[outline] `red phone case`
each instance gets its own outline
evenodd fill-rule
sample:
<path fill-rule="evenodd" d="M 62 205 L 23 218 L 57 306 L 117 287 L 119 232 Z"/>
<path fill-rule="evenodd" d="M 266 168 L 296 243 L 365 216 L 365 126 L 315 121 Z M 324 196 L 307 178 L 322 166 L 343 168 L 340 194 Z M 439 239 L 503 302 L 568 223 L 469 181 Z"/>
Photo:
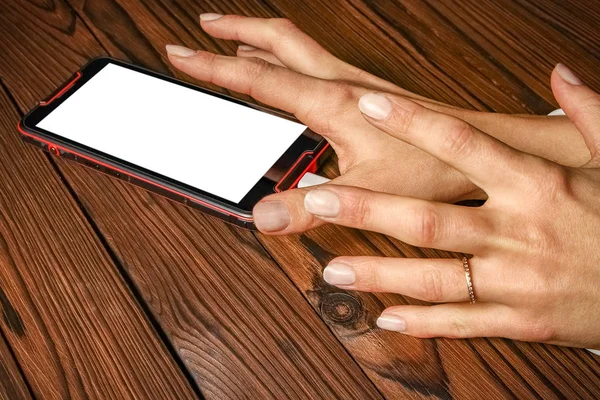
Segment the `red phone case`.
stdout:
<path fill-rule="evenodd" d="M 168 198 L 200 210 L 206 213 L 220 218 L 228 222 L 247 229 L 256 229 L 252 216 L 238 214 L 202 199 L 197 198 L 163 185 L 152 180 L 148 177 L 141 176 L 101 161 L 92 157 L 64 147 L 40 137 L 28 130 L 19 121 L 18 128 L 24 141 L 39 147 L 55 156 L 59 156 L 79 163 L 96 170 L 115 177 Z M 313 151 L 307 151 L 302 154 L 274 188 L 276 192 L 293 188 L 297 185 L 302 176 L 307 172 L 315 172 L 325 159 L 327 154 L 331 151 L 330 144 L 326 144 L 317 150 L 317 154 Z M 75 76 L 60 87 L 50 96 L 48 100 L 40 101 L 40 106 L 48 105 L 68 91 L 83 75 L 79 70 Z M 302 167 L 302 171 L 298 175 L 292 173 Z"/>

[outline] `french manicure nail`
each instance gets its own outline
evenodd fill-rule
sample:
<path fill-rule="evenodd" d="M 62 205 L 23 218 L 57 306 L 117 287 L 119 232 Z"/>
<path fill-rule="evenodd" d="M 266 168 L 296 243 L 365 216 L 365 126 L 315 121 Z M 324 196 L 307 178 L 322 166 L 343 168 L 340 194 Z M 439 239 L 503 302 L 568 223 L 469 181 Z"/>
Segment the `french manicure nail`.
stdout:
<path fill-rule="evenodd" d="M 388 98 L 383 95 L 375 93 L 368 93 L 360 97 L 358 104 L 360 111 L 364 114 L 374 119 L 379 120 L 383 120 L 387 118 L 392 111 L 392 104 Z"/>
<path fill-rule="evenodd" d="M 556 65 L 556 70 L 559 75 L 560 75 L 562 79 L 569 83 L 573 85 L 582 85 L 583 83 L 568 67 L 561 63 L 560 63 Z"/>
<path fill-rule="evenodd" d="M 221 18 L 223 15 L 215 13 L 202 13 L 204 14 L 200 14 L 200 20 L 203 21 L 207 22 L 208 21 L 213 21 Z"/>
<path fill-rule="evenodd" d="M 304 200 L 305 209 L 310 213 L 318 216 L 327 217 L 334 217 L 339 214 L 340 206 L 340 202 L 337 194 L 331 191 L 323 189 L 316 189 L 318 190 L 313 190 L 307 193 Z"/>
<path fill-rule="evenodd" d="M 262 231 L 271 232 L 281 231 L 288 227 L 291 221 L 291 218 L 288 210 L 284 203 L 280 201 L 263 201 L 265 202 L 260 202 L 254 207 L 253 212 L 254 221 L 258 229 Z"/>
<path fill-rule="evenodd" d="M 326 282 L 332 285 L 350 285 L 354 283 L 356 279 L 356 276 L 354 270 L 351 266 L 343 264 L 330 264 L 323 270 L 323 277 Z"/>
<path fill-rule="evenodd" d="M 190 49 L 186 47 L 177 45 L 172 45 L 168 44 L 167 46 L 166 44 L 166 50 L 169 55 L 173 55 L 179 57 L 189 57 L 194 55 L 198 51 Z"/>
<path fill-rule="evenodd" d="M 382 329 L 391 331 L 402 332 L 406 330 L 406 325 L 404 319 L 395 315 L 389 314 L 382 314 L 377 320 L 377 326 Z"/>
<path fill-rule="evenodd" d="M 238 49 L 244 51 L 251 51 L 256 50 L 256 47 L 251 46 L 249 45 L 243 44 L 238 46 Z"/>

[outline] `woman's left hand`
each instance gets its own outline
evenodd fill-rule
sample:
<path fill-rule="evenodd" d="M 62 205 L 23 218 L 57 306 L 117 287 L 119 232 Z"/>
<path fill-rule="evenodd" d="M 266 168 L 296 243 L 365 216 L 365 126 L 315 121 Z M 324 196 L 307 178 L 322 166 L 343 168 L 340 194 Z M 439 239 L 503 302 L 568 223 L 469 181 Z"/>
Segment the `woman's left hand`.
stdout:
<path fill-rule="evenodd" d="M 553 89 L 559 103 L 583 136 L 591 154 L 591 160 L 579 168 L 565 167 L 542 158 L 515 150 L 459 119 L 427 109 L 403 97 L 385 94 L 367 94 L 360 99 L 359 106 L 368 122 L 392 136 L 418 147 L 460 171 L 488 194 L 489 200 L 480 208 L 471 208 L 335 185 L 313 189 L 305 196 L 305 209 L 328 222 L 385 233 L 413 245 L 473 254 L 469 262 L 476 303 L 470 304 L 462 259 L 401 259 L 366 257 L 338 257 L 324 269 L 324 280 L 339 287 L 353 290 L 393 292 L 440 304 L 428 306 L 407 305 L 390 307 L 383 312 L 377 322 L 379 327 L 419 337 L 501 337 L 579 347 L 600 347 L 600 175 L 600 96 L 585 86 L 563 65 L 553 71 L 552 81 Z"/>

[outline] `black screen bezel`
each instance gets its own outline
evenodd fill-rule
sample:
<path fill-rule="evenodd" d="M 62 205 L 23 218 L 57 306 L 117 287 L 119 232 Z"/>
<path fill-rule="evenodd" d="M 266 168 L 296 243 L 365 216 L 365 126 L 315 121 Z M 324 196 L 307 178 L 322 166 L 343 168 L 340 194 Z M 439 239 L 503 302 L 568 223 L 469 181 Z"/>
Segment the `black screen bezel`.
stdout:
<path fill-rule="evenodd" d="M 23 126 L 28 130 L 36 133 L 64 146 L 87 154 L 99 160 L 129 171 L 137 175 L 148 177 L 160 184 L 213 203 L 243 216 L 251 216 L 251 210 L 258 201 L 267 195 L 275 193 L 275 182 L 263 176 L 245 196 L 239 203 L 233 202 L 139 166 L 89 147 L 38 127 L 37 124 L 57 108 L 88 81 L 92 78 L 108 64 L 113 64 L 210 95 L 283 118 L 296 121 L 292 116 L 282 112 L 243 101 L 220 93 L 196 86 L 156 72 L 118 60 L 107 57 L 93 59 L 81 69 L 81 77 L 75 81 L 72 86 L 49 104 L 37 106 L 23 118 Z M 271 168 L 275 168 L 280 171 L 289 171 L 304 152 L 315 152 L 326 143 L 324 139 L 307 128 L 276 162 Z M 249 152 L 248 159 L 253 156 Z"/>

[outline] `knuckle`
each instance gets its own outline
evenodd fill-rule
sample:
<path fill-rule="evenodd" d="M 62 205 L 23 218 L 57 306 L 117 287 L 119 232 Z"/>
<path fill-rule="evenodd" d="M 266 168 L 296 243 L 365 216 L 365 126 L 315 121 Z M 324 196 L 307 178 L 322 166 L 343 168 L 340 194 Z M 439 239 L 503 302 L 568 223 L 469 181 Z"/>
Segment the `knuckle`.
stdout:
<path fill-rule="evenodd" d="M 315 89 L 314 96 L 300 112 L 297 116 L 300 120 L 306 121 L 313 129 L 319 133 L 326 135 L 339 131 L 347 122 L 344 118 L 340 118 L 340 114 L 349 108 L 350 104 L 354 105 L 357 99 L 356 88 L 346 83 L 331 81 L 320 81 Z"/>
<path fill-rule="evenodd" d="M 460 155 L 464 157 L 468 155 L 474 132 L 471 126 L 465 122 L 458 120 L 448 125 L 448 130 L 442 144 L 444 150 L 452 155 Z"/>
<path fill-rule="evenodd" d="M 537 181 L 544 186 L 544 197 L 550 200 L 556 200 L 563 199 L 572 194 L 569 175 L 566 169 L 558 165 L 550 164 L 545 173 L 544 179 Z"/>
<path fill-rule="evenodd" d="M 440 270 L 431 268 L 432 269 L 427 269 L 422 272 L 420 279 L 421 280 L 420 285 L 421 291 L 419 295 L 421 299 L 430 302 L 439 302 L 444 300 L 444 280 L 442 274 Z"/>
<path fill-rule="evenodd" d="M 353 226 L 366 228 L 370 225 L 372 202 L 367 196 L 353 195 L 344 197 L 343 202 L 342 211 L 340 217 L 345 220 L 351 223 Z"/>
<path fill-rule="evenodd" d="M 430 247 L 435 244 L 439 228 L 439 215 L 433 206 L 424 206 L 414 211 L 414 219 L 412 237 L 413 237 L 414 245 L 421 247 Z"/>
<path fill-rule="evenodd" d="M 471 331 L 469 326 L 461 315 L 457 312 L 449 312 L 448 316 L 449 335 L 446 337 L 453 338 L 467 338 L 471 337 Z"/>
<path fill-rule="evenodd" d="M 575 196 L 572 185 L 572 177 L 569 169 L 544 159 L 536 159 L 528 164 L 528 172 L 524 171 L 522 180 L 527 192 L 533 196 L 537 201 L 538 209 L 543 209 L 546 213 L 548 207 L 555 208 L 556 201 L 564 201 Z"/>
<path fill-rule="evenodd" d="M 242 62 L 244 76 L 248 77 L 248 87 L 247 94 L 253 97 L 255 92 L 255 88 L 260 78 L 266 74 L 272 69 L 273 65 L 262 59 L 253 57 L 254 58 L 242 58 L 238 59 Z"/>
<path fill-rule="evenodd" d="M 260 58 L 253 57 L 251 58 L 246 58 L 242 60 L 245 72 L 251 77 L 259 77 L 270 69 L 271 64 Z"/>
<path fill-rule="evenodd" d="M 218 84 L 217 73 L 218 69 L 217 64 L 218 59 L 218 55 L 213 53 L 203 53 L 206 64 L 206 70 L 209 71 L 207 81 L 213 83 Z"/>
<path fill-rule="evenodd" d="M 548 244 L 554 241 L 553 240 L 552 235 L 549 229 L 545 226 L 536 222 L 532 222 L 526 230 L 521 233 L 521 240 L 529 249 L 534 251 L 538 254 L 548 248 Z M 545 276 L 540 276 L 537 281 L 545 280 Z M 544 286 L 543 290 L 545 291 L 548 288 Z"/>
<path fill-rule="evenodd" d="M 414 131 L 413 127 L 418 118 L 416 113 L 422 113 L 422 111 L 419 111 L 415 108 L 396 107 L 394 111 L 394 119 L 397 126 L 399 132 L 404 133 L 408 133 Z"/>
<path fill-rule="evenodd" d="M 276 18 L 271 20 L 272 22 L 273 30 L 276 36 L 280 37 L 284 37 L 291 36 L 289 35 L 298 31 L 298 29 L 294 23 L 290 20 L 286 18 Z"/>
<path fill-rule="evenodd" d="M 520 337 L 514 339 L 538 342 L 551 342 L 555 340 L 557 336 L 556 334 L 556 330 L 547 318 L 540 317 L 538 312 L 525 316 L 520 323 L 521 329 L 519 335 Z"/>

